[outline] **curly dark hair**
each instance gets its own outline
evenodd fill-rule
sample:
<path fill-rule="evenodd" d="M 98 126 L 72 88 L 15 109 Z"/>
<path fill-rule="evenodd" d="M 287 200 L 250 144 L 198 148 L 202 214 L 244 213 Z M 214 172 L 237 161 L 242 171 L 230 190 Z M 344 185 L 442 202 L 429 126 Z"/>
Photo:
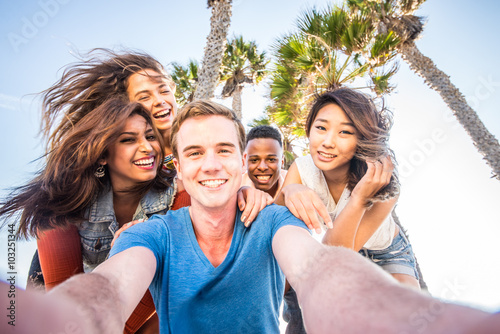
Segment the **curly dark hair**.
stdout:
<path fill-rule="evenodd" d="M 282 142 L 281 135 L 277 129 L 271 126 L 265 125 L 258 125 L 260 126 L 253 127 L 248 133 L 246 138 L 246 142 L 247 146 L 250 140 L 261 138 L 268 138 L 276 140 L 280 145 L 281 148 L 282 146 Z"/>

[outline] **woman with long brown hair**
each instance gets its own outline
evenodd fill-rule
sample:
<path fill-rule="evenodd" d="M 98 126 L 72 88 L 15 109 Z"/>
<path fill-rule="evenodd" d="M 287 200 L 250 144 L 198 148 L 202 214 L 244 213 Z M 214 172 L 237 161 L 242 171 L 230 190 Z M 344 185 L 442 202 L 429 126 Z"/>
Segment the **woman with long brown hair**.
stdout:
<path fill-rule="evenodd" d="M 0 216 L 11 216 L 17 214 L 19 223 L 18 236 L 37 236 L 42 267 L 52 267 L 46 276 L 46 289 L 51 288 L 73 274 L 84 271 L 84 266 L 91 269 L 103 261 L 109 251 L 114 232 L 131 220 L 146 219 L 153 214 L 164 214 L 172 205 L 174 193 L 171 181 L 162 169 L 163 153 L 161 147 L 161 135 L 154 125 L 149 112 L 139 103 L 130 104 L 123 99 L 113 98 L 87 113 L 51 147 L 45 168 L 28 184 L 17 188 L 0 209 Z M 136 314 L 127 325 L 127 332 L 134 332 L 145 320 L 145 314 Z M 148 298 L 143 301 L 147 307 L 141 311 L 151 316 L 151 304 Z M 75 260 L 74 247 L 79 249 Z M 56 270 L 61 268 L 62 274 Z"/>
<path fill-rule="evenodd" d="M 92 199 L 85 197 L 85 201 L 69 203 L 66 211 L 61 211 L 59 206 L 54 207 L 61 213 L 43 223 L 33 224 L 27 222 L 20 226 L 20 235 L 37 234 L 38 253 L 46 289 L 50 289 L 76 273 L 90 270 L 106 258 L 113 235 L 130 224 L 147 218 L 150 212 L 177 209 L 190 204 L 190 198 L 175 177 L 175 171 L 169 162 L 170 148 L 169 141 L 171 124 L 177 110 L 174 94 L 175 85 L 158 61 L 146 54 L 128 51 L 120 54 L 104 49 L 96 49 L 78 63 L 69 65 L 64 71 L 60 80 L 50 88 L 43 92 L 42 117 L 43 121 L 42 130 L 47 140 L 47 156 L 49 161 L 56 160 L 51 166 L 56 169 L 55 163 L 65 167 L 68 151 L 60 152 L 62 143 L 70 139 L 87 143 L 84 132 L 80 132 L 78 138 L 75 131 L 90 122 L 100 123 L 106 115 L 103 106 L 108 104 L 110 99 L 139 102 L 149 114 L 149 119 L 159 131 L 162 148 L 159 156 L 166 156 L 163 171 L 154 178 L 169 185 L 161 190 L 169 200 L 148 208 L 145 216 L 136 214 L 140 211 L 134 198 L 140 194 L 149 199 L 151 191 L 145 193 L 139 185 L 122 197 L 124 201 L 116 200 L 122 192 L 104 198 Z M 240 206 L 245 206 L 246 223 L 252 222 L 260 209 L 270 200 L 255 191 L 239 192 Z M 148 292 L 143 301 L 146 305 L 139 306 L 127 323 L 126 332 L 133 333 L 154 313 L 154 306 Z M 32 220 L 39 216 L 32 213 L 34 209 L 9 200 L 0 210 L 0 215 L 23 211 L 22 216 Z M 94 147 L 88 145 L 74 147 L 73 155 L 92 156 L 93 160 L 85 161 L 84 165 L 96 164 Z M 89 189 L 85 183 L 83 188 L 72 182 L 57 198 L 65 197 L 65 192 L 83 193 L 88 194 Z M 103 178 L 107 178 L 109 165 L 96 165 L 90 176 L 97 178 L 104 172 Z M 70 181 L 72 177 L 79 178 L 80 174 L 65 175 L 58 166 L 58 172 L 51 176 L 55 186 L 61 176 Z M 30 187 L 36 187 L 34 183 L 18 188 L 18 197 L 26 195 Z M 150 159 L 137 162 L 139 168 L 150 168 Z M 72 217 L 88 219 L 76 226 Z M 38 228 L 54 228 L 42 234 L 37 233 Z M 96 212 L 106 212 L 102 215 L 92 215 Z M 97 205 L 96 209 L 88 209 L 93 205 Z M 125 171 L 116 175 L 127 175 Z M 247 197 L 245 205 L 243 193 Z"/>

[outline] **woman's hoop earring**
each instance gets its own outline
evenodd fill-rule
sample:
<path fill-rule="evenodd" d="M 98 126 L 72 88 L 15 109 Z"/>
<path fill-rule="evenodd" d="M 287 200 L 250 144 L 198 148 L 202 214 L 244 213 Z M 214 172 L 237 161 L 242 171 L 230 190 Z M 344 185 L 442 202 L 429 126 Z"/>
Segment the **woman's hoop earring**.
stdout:
<path fill-rule="evenodd" d="M 104 165 L 100 165 L 96 170 L 94 173 L 94 175 L 98 178 L 102 178 L 105 174 L 105 172 Z"/>

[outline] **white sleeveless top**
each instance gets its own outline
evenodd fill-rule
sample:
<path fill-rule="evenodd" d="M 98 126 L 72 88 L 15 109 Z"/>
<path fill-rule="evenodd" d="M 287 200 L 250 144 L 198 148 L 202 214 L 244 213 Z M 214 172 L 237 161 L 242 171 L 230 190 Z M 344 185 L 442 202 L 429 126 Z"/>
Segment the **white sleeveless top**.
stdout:
<path fill-rule="evenodd" d="M 316 167 L 310 154 L 306 156 L 297 158 L 295 161 L 303 184 L 316 192 L 325 205 L 334 224 L 336 218 L 345 207 L 349 200 L 351 193 L 346 186 L 338 202 L 336 204 L 329 190 L 326 180 L 322 171 Z M 391 245 L 396 228 L 392 215 L 389 215 L 386 219 L 370 238 L 364 245 L 363 248 L 373 250 L 383 250 Z M 320 219 L 323 224 L 323 229 L 326 230 L 326 226 L 320 216 Z"/>

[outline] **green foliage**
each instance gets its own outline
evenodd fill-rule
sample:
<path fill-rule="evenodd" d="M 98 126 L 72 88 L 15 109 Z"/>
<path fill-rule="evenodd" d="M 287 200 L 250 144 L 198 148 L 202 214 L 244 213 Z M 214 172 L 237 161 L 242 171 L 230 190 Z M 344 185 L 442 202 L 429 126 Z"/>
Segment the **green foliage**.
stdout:
<path fill-rule="evenodd" d="M 265 52 L 259 53 L 257 49 L 257 44 L 253 41 L 246 42 L 241 35 L 228 40 L 221 67 L 220 72 L 220 82 L 224 83 L 222 94 L 223 98 L 231 97 L 238 86 L 242 86 L 244 83 L 257 84 L 267 75 L 266 66 L 268 63 Z"/>
<path fill-rule="evenodd" d="M 267 111 L 270 121 L 288 135 L 291 142 L 305 136 L 304 125 L 305 119 L 315 96 L 329 90 L 351 84 L 358 78 L 367 78 L 368 87 L 379 97 L 392 91 L 395 87 L 391 83 L 391 79 L 398 69 L 397 64 L 387 65 L 394 62 L 398 47 L 409 36 L 398 33 L 394 21 L 416 9 L 424 0 L 384 0 L 378 1 L 356 0 L 346 0 L 343 7 L 329 6 L 322 10 L 316 8 L 308 9 L 297 18 L 297 30 L 278 39 L 273 47 L 275 60 L 274 69 L 271 75 L 270 94 L 272 102 Z M 404 22 L 418 23 L 408 19 Z"/>
<path fill-rule="evenodd" d="M 397 52 L 395 51 L 397 46 L 402 40 L 396 36 L 393 31 L 390 31 L 386 33 L 380 33 L 375 36 L 372 47 L 370 51 L 370 58 L 378 64 L 384 64 L 391 60 L 396 56 Z"/>
<path fill-rule="evenodd" d="M 194 96 L 194 92 L 195 92 L 198 81 L 198 62 L 195 60 L 190 60 L 186 68 L 181 65 L 182 64 L 174 63 L 172 64 L 173 70 L 171 75 L 173 80 L 176 84 L 176 88 L 175 95 L 177 101 L 179 105 L 183 105 L 192 101 Z"/>

